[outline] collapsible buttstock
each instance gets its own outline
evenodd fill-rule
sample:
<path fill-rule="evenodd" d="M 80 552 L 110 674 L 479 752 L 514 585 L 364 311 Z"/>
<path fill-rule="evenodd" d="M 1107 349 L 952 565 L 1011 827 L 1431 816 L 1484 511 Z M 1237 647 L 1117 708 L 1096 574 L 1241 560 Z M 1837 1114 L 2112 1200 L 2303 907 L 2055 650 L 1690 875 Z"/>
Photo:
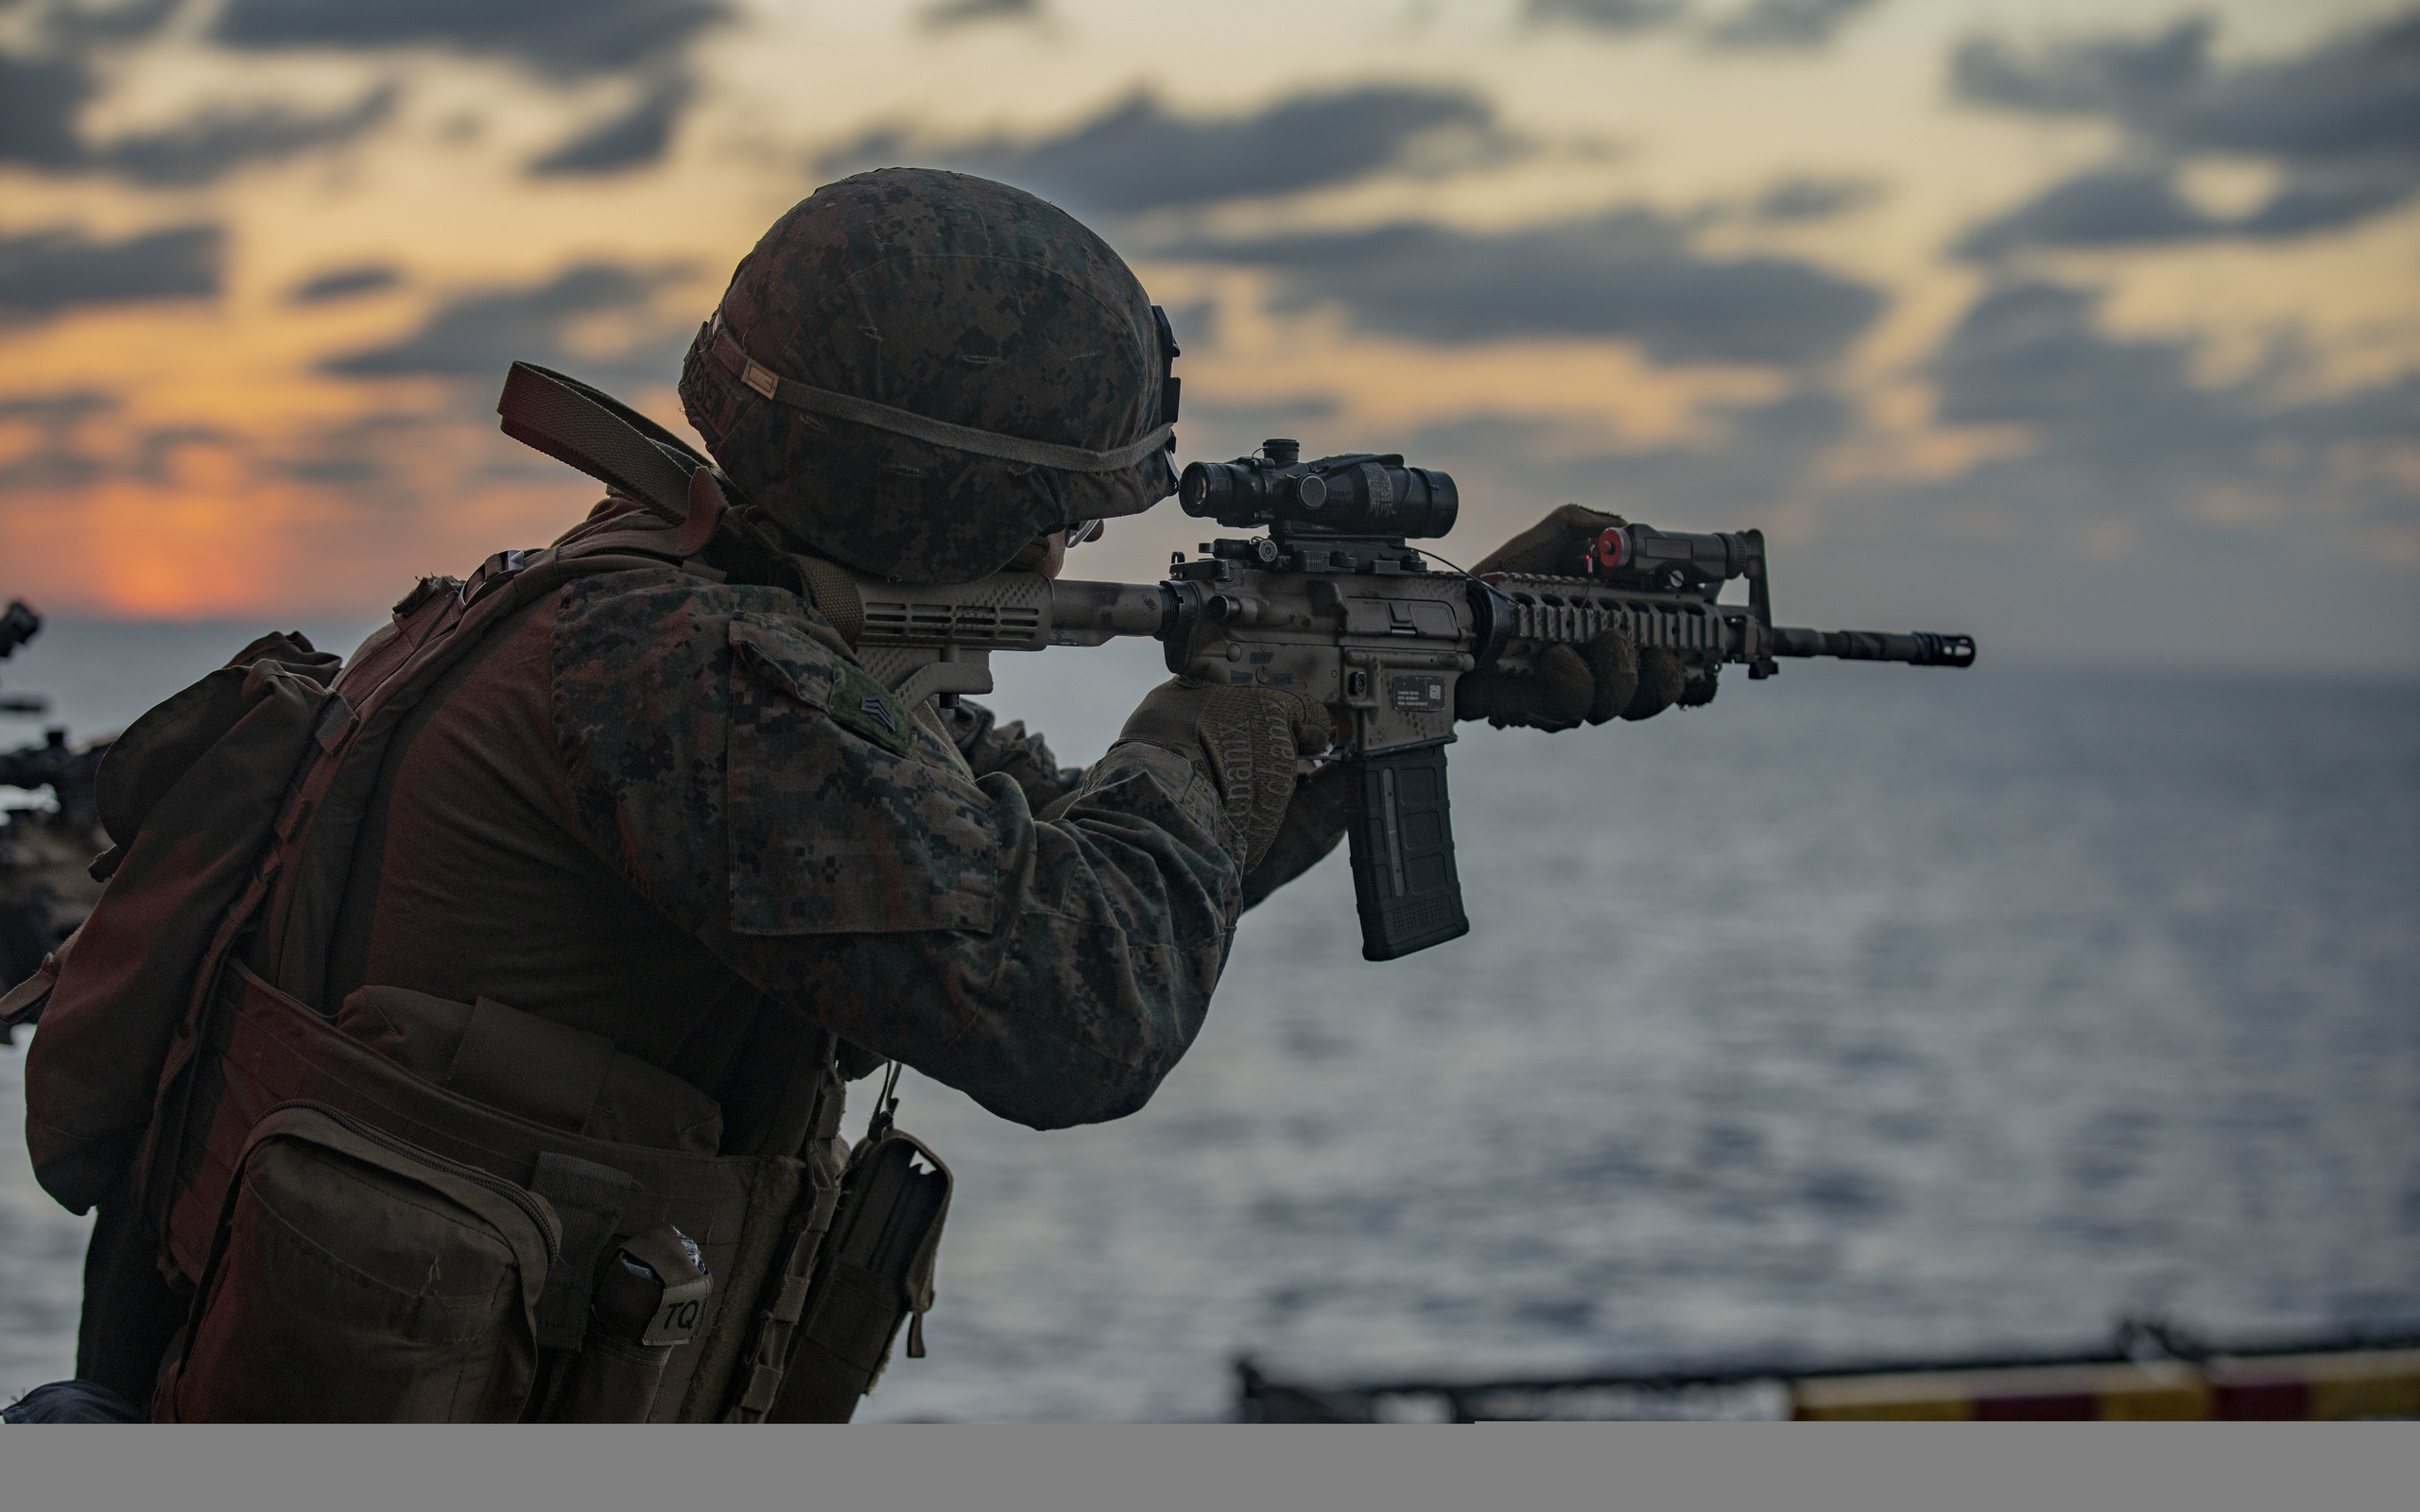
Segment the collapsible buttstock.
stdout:
<path fill-rule="evenodd" d="M 1350 853 L 1365 960 L 1379 961 L 1396 958 L 1465 935 L 1469 928 L 1461 895 L 1450 824 L 1444 742 L 1346 758 L 1352 782 Z"/>

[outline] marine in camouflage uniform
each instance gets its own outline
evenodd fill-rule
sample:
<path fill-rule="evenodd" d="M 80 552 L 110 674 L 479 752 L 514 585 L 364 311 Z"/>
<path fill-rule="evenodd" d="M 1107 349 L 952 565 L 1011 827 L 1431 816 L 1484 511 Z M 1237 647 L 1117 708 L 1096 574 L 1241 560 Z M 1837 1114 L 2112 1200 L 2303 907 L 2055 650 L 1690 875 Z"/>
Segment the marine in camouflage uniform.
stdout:
<path fill-rule="evenodd" d="M 1018 1122 L 1044 1129 L 1117 1117 L 1140 1108 L 1199 1033 L 1241 912 L 1333 850 L 1344 831 L 1344 783 L 1323 773 L 1296 787 L 1296 761 L 1325 745 L 1329 713 L 1298 693 L 1169 683 L 1150 694 L 1118 742 L 1087 771 L 1060 767 L 1042 739 L 974 704 L 900 710 L 856 663 L 847 634 L 799 585 L 727 580 L 668 565 L 583 577 L 546 596 L 451 669 L 397 735 L 352 856 L 320 1003 L 378 984 L 469 1005 L 484 997 L 586 1032 L 697 1087 L 720 1106 L 722 1152 L 759 1155 L 790 1129 L 834 1034 L 855 1074 L 897 1059 Z M 786 550 L 898 581 L 961 581 L 993 573 L 1080 523 L 1141 511 L 1174 490 L 1164 408 L 1173 340 L 1117 254 L 1064 214 L 1017 190 L 956 174 L 890 169 L 826 187 L 782 217 L 743 263 L 683 369 L 683 407 L 744 502 L 737 518 Z M 150 1243 L 104 1207 L 91 1260 L 79 1373 L 140 1400 L 181 1309 L 149 1275 Z M 589 524 L 637 508 L 616 496 Z"/>

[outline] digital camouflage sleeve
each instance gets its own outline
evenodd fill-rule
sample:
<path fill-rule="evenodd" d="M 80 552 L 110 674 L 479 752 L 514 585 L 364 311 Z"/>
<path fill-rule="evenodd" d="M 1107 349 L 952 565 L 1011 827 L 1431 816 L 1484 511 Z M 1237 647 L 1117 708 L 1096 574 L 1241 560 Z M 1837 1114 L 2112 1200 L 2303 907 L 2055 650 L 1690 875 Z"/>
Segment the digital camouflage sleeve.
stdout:
<path fill-rule="evenodd" d="M 1029 809 L 1038 816 L 1077 791 L 1086 775 L 1084 768 L 1060 767 L 1043 735 L 1027 732 L 1021 720 L 999 726 L 990 709 L 963 700 L 939 715 L 977 777 L 999 773 L 1011 777 L 1026 794 Z M 1333 851 L 1347 833 L 1349 790 L 1340 768 L 1329 765 L 1304 782 L 1269 852 L 1244 876 L 1242 906 L 1246 912 Z"/>
<path fill-rule="evenodd" d="M 905 1061 L 1016 1122 L 1050 1128 L 1116 1117 L 1141 1107 L 1199 1031 L 1245 895 L 1239 841 L 1212 785 L 1184 757 L 1143 745 L 1116 746 L 1087 773 L 1057 768 L 1044 742 L 977 709 L 903 711 L 842 652 L 846 643 L 801 599 L 776 589 L 710 584 L 666 568 L 586 578 L 565 590 L 553 631 L 552 730 L 584 840 L 659 910 L 757 988 L 870 1051 Z M 1036 799 L 1059 811 L 1038 819 Z"/>

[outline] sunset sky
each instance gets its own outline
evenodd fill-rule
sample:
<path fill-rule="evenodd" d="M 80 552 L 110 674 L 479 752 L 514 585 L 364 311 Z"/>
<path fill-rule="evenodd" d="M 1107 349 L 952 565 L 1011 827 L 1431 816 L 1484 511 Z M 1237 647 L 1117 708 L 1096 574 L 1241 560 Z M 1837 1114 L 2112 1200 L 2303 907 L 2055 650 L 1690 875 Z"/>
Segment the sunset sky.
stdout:
<path fill-rule="evenodd" d="M 1032 188 L 1100 230 L 1177 318 L 1186 388 L 1180 455 L 1227 457 L 1286 434 L 1316 452 L 1389 449 L 1458 474 L 1465 511 L 1444 552 L 1464 560 L 1567 498 L 1676 528 L 1765 527 L 1781 616 L 1794 623 L 1974 630 L 1989 653 L 2133 663 L 2420 670 L 2420 9 L 2341 0 L 2180 6 L 2165 0 L 1238 0 L 1196 7 L 1101 0 L 0 0 L 0 590 L 69 618 L 372 617 L 424 571 L 466 571 L 495 548 L 543 544 L 585 509 L 595 486 L 494 433 L 493 396 L 513 357 L 566 368 L 678 425 L 677 353 L 763 227 L 821 181 L 890 163 L 955 166 Z M 1167 504 L 1084 549 L 1071 572 L 1143 578 L 1206 533 Z"/>

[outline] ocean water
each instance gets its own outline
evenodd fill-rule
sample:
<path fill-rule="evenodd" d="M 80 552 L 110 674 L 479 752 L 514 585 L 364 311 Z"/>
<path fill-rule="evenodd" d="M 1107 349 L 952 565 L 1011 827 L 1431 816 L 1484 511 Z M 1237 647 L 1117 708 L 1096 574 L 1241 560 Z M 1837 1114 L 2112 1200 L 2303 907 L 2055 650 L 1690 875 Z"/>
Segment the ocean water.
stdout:
<path fill-rule="evenodd" d="M 896 1360 L 859 1418 L 1202 1419 L 1229 1412 L 1237 1353 L 1295 1380 L 1614 1372 L 1699 1361 L 1796 1363 L 2099 1347 L 2118 1315 L 2158 1314 L 2214 1337 L 2420 1321 L 2420 685 L 2000 665 L 1964 671 L 1796 662 L 1771 682 L 1730 681 L 1710 708 L 1555 736 L 1466 728 L 1450 767 L 1470 936 L 1392 964 L 1363 963 L 1340 853 L 1246 919 L 1201 1039 L 1147 1109 L 1117 1124 L 1042 1134 L 997 1121 L 946 1089 L 909 1075 L 900 1120 L 938 1148 L 959 1178 L 925 1360 Z M 0 1394 L 69 1373 L 82 1228 L 33 1188 L 13 1119 L 22 1052 L 0 1054 Z M 10 691 L 53 691 L 78 731 L 123 720 L 251 633 L 60 626 L 0 672 Z M 1004 659 L 996 707 L 1046 729 L 1070 763 L 1095 756 L 1158 669 L 1152 646 Z"/>

